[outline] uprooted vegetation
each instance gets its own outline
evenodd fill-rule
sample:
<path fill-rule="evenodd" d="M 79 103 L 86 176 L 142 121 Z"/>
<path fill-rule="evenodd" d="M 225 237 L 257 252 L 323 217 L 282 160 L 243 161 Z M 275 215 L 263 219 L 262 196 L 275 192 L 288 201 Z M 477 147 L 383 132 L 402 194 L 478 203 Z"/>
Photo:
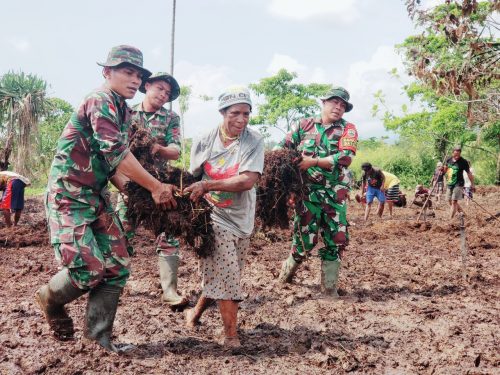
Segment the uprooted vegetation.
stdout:
<path fill-rule="evenodd" d="M 174 197 L 177 203 L 177 209 L 167 210 L 155 204 L 149 191 L 134 182 L 126 183 L 127 197 L 127 214 L 129 219 L 134 226 L 142 225 L 157 236 L 163 232 L 175 236 L 182 236 L 198 255 L 204 257 L 214 251 L 214 233 L 210 217 L 211 207 L 209 203 L 202 198 L 194 204 L 187 195 L 179 193 L 182 188 L 190 185 L 198 180 L 191 174 L 178 168 L 169 166 L 164 168 L 159 160 L 152 156 L 150 150 L 155 142 L 147 129 L 136 129 L 131 136 L 130 148 L 132 152 L 147 171 L 163 183 L 175 185 L 180 190 Z"/>

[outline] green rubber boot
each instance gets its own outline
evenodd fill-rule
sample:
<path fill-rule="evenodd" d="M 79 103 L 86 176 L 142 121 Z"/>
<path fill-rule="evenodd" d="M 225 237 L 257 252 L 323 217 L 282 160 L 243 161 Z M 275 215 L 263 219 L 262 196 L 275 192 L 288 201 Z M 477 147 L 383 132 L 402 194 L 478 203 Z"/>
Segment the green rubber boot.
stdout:
<path fill-rule="evenodd" d="M 86 321 L 85 337 L 96 342 L 107 350 L 114 352 L 121 352 L 121 350 L 111 342 L 112 329 L 115 318 L 119 300 L 122 288 L 115 286 L 101 283 L 90 291 L 85 317 Z"/>
<path fill-rule="evenodd" d="M 170 256 L 158 256 L 158 262 L 161 286 L 163 291 L 162 300 L 170 306 L 174 310 L 182 309 L 190 302 L 187 298 L 180 296 L 177 292 L 177 287 L 178 279 L 177 275 L 179 263 L 179 255 L 172 255 Z"/>
<path fill-rule="evenodd" d="M 53 332 L 54 337 L 61 341 L 73 340 L 74 334 L 74 327 L 72 319 L 67 313 L 64 305 L 78 298 L 87 292 L 72 285 L 68 273 L 67 268 L 59 272 L 50 280 L 48 284 L 43 286 L 36 291 L 35 298 L 43 313 L 49 325 Z"/>
<path fill-rule="evenodd" d="M 340 260 L 332 261 L 328 261 L 322 260 L 321 265 L 321 287 L 322 291 L 325 296 L 330 297 L 334 299 L 338 299 L 339 297 L 337 289 L 337 285 L 338 281 L 340 266 Z"/>
<path fill-rule="evenodd" d="M 282 263 L 282 266 L 280 274 L 278 278 L 279 282 L 283 283 L 283 284 L 287 283 L 291 283 L 296 272 L 300 264 L 294 259 L 292 255 L 288 255 L 290 256 Z"/>

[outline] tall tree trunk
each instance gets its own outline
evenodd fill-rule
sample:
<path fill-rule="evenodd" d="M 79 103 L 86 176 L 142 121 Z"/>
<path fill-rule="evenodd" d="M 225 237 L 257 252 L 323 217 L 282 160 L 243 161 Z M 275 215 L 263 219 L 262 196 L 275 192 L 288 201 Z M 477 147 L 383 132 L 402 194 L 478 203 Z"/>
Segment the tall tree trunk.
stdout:
<path fill-rule="evenodd" d="M 9 164 L 9 160 L 12 150 L 12 148 L 13 134 L 10 134 L 7 139 L 6 143 L 3 149 L 0 154 L 0 171 L 3 171 L 8 169 L 10 162 Z"/>
<path fill-rule="evenodd" d="M 496 186 L 500 186 L 500 153 L 498 153 L 496 169 L 496 179 L 495 184 Z"/>

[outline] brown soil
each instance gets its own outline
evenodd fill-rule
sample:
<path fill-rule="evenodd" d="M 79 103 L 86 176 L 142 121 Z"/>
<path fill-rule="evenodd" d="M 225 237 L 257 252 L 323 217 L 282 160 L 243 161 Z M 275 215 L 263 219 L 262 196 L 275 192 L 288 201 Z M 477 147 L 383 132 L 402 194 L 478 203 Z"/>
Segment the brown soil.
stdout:
<path fill-rule="evenodd" d="M 350 208 L 351 242 L 345 255 L 340 280 L 342 301 L 322 300 L 319 289 L 319 260 L 315 253 L 299 271 L 294 284 L 283 286 L 276 283 L 281 261 L 287 256 L 290 246 L 287 230 L 256 235 L 249 250 L 243 282 L 248 298 L 241 303 L 238 321 L 243 348 L 226 353 L 217 343 L 222 325 L 216 308 L 209 308 L 198 329 L 185 329 L 182 313 L 172 311 L 160 303 L 160 289 L 153 238 L 147 231 L 140 231 L 135 246 L 138 254 L 133 260 L 132 275 L 122 296 L 116 319 L 114 333 L 118 342 L 135 344 L 139 347 L 131 356 L 119 356 L 107 353 L 82 338 L 85 296 L 70 304 L 68 310 L 75 322 L 76 341 L 62 343 L 54 340 L 33 298 L 34 291 L 58 271 L 52 250 L 46 242 L 28 246 L 6 247 L 0 242 L 0 374 L 163 374 L 167 373 L 248 374 L 333 374 L 345 372 L 385 374 L 490 374 L 498 372 L 500 364 L 499 343 L 500 271 L 500 221 L 486 221 L 487 214 L 472 202 L 466 209 L 466 231 L 469 250 L 466 265 L 467 281 L 463 280 L 458 220 L 451 222 L 447 219 L 447 206 L 437 203 L 436 217 L 416 224 L 417 206 L 395 209 L 396 218 L 362 222 L 362 207 L 353 201 Z M 194 303 L 199 289 L 198 261 L 193 252 L 182 249 L 179 288 Z M 39 226 L 43 219 L 42 201 L 31 201 L 20 226 L 31 233 L 21 234 L 16 243 L 21 244 L 45 234 Z M 500 211 L 500 188 L 489 189 L 477 193 L 477 202 L 494 214 Z M 0 237 L 5 238 L 6 229 L 0 227 Z"/>

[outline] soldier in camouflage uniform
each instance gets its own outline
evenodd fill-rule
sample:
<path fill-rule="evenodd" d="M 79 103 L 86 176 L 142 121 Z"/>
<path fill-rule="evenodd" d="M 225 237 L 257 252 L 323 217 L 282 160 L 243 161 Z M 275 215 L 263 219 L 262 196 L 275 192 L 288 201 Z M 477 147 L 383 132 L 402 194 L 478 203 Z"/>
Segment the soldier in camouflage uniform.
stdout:
<path fill-rule="evenodd" d="M 89 292 L 86 314 L 85 336 L 111 351 L 119 351 L 110 340 L 119 297 L 129 275 L 129 260 L 124 233 L 119 219 L 114 215 L 107 192 L 108 181 L 118 184 L 113 173 L 120 173 L 150 191 L 155 202 L 169 207 L 176 206 L 172 195 L 174 186 L 162 184 L 145 171 L 127 147 L 130 112 L 124 99 L 133 98 L 143 79 L 151 74 L 143 66 L 142 53 L 134 47 L 121 45 L 111 50 L 105 63 L 101 63 L 106 84 L 86 96 L 62 132 L 51 168 L 46 195 L 46 210 L 51 243 L 54 247 L 56 257 L 63 268 L 49 282 L 37 291 L 36 298 L 56 338 L 63 340 L 72 339 L 74 332 L 73 323 L 66 311 L 64 305 Z"/>
<path fill-rule="evenodd" d="M 358 137 L 356 127 L 342 118 L 344 112 L 348 112 L 354 107 L 349 101 L 349 93 L 344 88 L 336 87 L 331 90 L 321 99 L 323 104 L 321 118 L 313 118 L 305 119 L 294 125 L 280 146 L 299 150 L 302 154 L 302 160 L 298 166 L 306 173 L 304 200 L 296 202 L 294 222 L 294 230 L 291 255 L 283 262 L 279 280 L 284 283 L 290 283 L 298 267 L 318 242 L 318 233 L 322 235 L 324 246 L 318 251 L 322 261 L 321 270 L 321 284 L 323 292 L 328 296 L 338 299 L 337 284 L 342 253 L 348 241 L 346 210 L 346 199 L 349 193 L 350 178 L 346 171 L 356 151 Z"/>
<path fill-rule="evenodd" d="M 144 128 L 148 129 L 157 142 L 152 149 L 153 154 L 156 154 L 157 166 L 160 171 L 167 168 L 169 160 L 177 160 L 180 155 L 180 119 L 176 113 L 163 107 L 165 103 L 175 100 L 180 95 L 180 88 L 175 78 L 167 73 L 161 72 L 153 75 L 146 80 L 139 90 L 146 94 L 143 102 L 133 106 L 132 123 L 134 129 Z M 161 284 L 163 291 L 162 300 L 175 309 L 183 308 L 189 301 L 177 294 L 177 274 L 179 262 L 179 242 L 175 237 L 163 233 L 157 237 L 156 251 L 159 257 L 158 261 Z M 133 238 L 135 234 L 134 229 L 128 220 L 126 206 L 120 195 L 117 207 L 119 216 L 125 228 L 127 239 Z"/>

